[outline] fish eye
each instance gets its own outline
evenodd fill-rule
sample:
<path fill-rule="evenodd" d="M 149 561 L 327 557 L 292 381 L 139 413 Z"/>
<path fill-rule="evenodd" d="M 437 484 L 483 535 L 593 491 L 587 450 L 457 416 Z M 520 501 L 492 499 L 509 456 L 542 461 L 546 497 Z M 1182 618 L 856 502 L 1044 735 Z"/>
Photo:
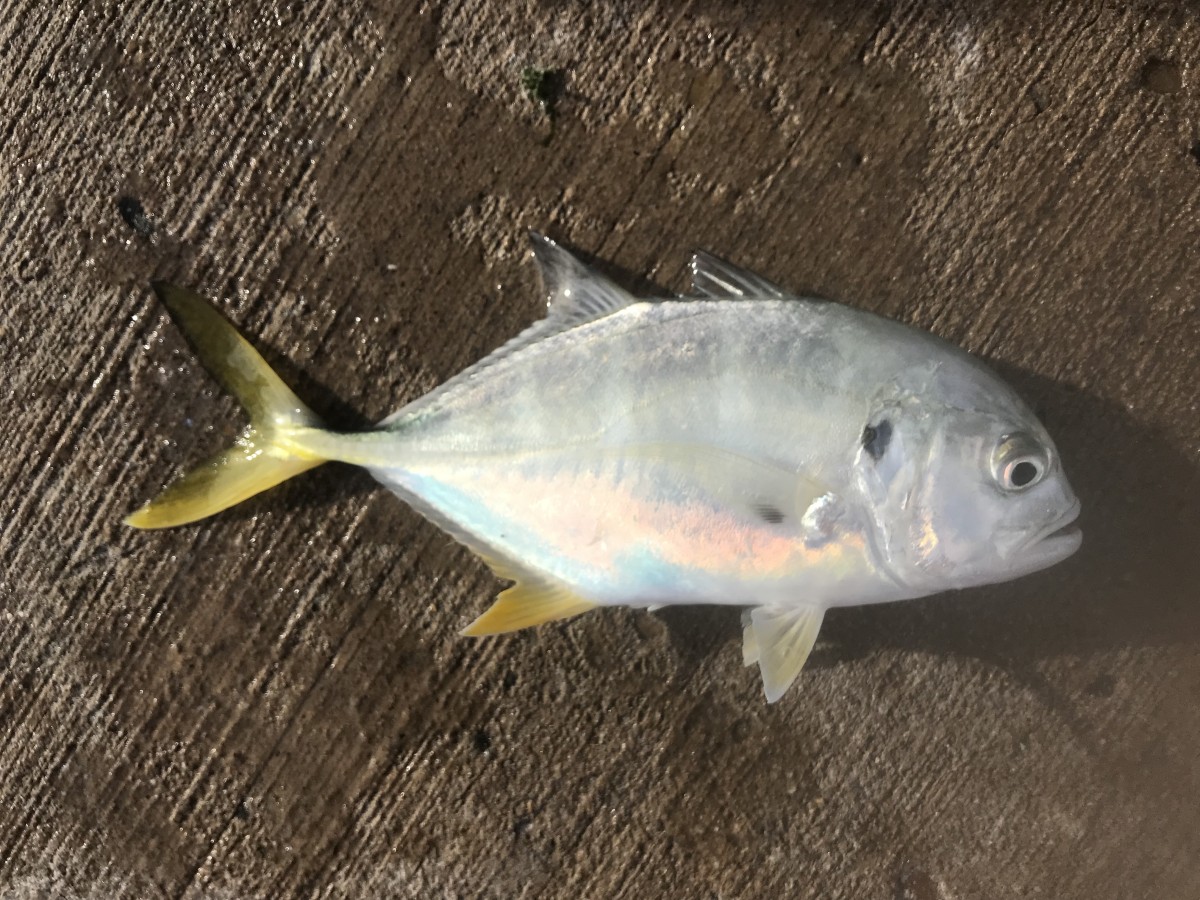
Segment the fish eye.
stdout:
<path fill-rule="evenodd" d="M 1036 485 L 1043 477 L 1049 465 L 1047 451 L 1029 436 L 1024 434 L 1012 434 L 1002 438 L 993 455 L 993 475 L 1001 487 L 1007 491 L 1021 491 Z"/>

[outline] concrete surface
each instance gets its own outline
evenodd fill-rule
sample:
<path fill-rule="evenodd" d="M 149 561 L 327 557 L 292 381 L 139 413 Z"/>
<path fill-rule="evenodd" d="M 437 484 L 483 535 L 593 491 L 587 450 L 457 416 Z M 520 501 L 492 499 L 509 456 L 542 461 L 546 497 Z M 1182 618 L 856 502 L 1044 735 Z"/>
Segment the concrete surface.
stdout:
<path fill-rule="evenodd" d="M 453 897 L 1191 898 L 1200 896 L 1200 596 L 1200 361 L 1200 54 L 1195 4 L 1061 2 L 743 3 L 697 0 L 383 2 L 47 4 L 16 0 L 0 15 L 0 422 L 0 897 Z M 1085 549 L 1065 566 L 1017 583 L 902 605 L 833 612 L 800 689 L 767 708 L 753 671 L 741 669 L 735 611 L 611 612 L 481 643 L 455 636 L 499 587 L 487 570 L 356 470 L 329 466 L 199 526 L 146 535 L 123 528 L 120 517 L 237 432 L 236 409 L 200 371 L 146 288 L 166 276 L 213 294 L 320 412 L 345 428 L 372 421 L 446 378 L 540 315 L 536 273 L 523 248 L 531 226 L 606 260 L 629 285 L 682 289 L 688 251 L 703 246 L 799 289 L 839 298 L 927 327 L 993 360 L 1044 413 L 1085 503 Z M 521 88 L 529 66 L 555 70 L 544 108 Z"/>

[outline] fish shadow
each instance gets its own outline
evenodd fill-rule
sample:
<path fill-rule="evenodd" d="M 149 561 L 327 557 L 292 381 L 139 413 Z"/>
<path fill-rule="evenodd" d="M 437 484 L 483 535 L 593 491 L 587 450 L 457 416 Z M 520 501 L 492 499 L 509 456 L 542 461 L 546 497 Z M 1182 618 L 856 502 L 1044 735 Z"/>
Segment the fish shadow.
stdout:
<path fill-rule="evenodd" d="M 1029 372 L 993 363 L 993 367 L 1029 402 L 1057 442 L 1068 475 L 1082 503 L 1081 526 L 1084 538 L 1080 552 L 1057 566 L 1013 582 L 946 593 L 915 601 L 831 610 L 826 617 L 818 645 L 808 665 L 815 668 L 836 667 L 892 650 L 974 658 L 1004 670 L 1036 693 L 1077 731 L 1072 706 L 1039 672 L 1038 662 L 1059 657 L 1084 657 L 1098 652 L 1200 643 L 1200 472 L 1165 434 L 1140 422 L 1118 405 Z M 693 662 L 723 648 L 739 629 L 736 611 L 704 609 L 674 610 L 663 616 L 673 645 Z M 1099 679 L 1087 692 L 1103 697 L 1112 692 L 1112 680 Z"/>
<path fill-rule="evenodd" d="M 1079 552 L 1058 566 L 1014 582 L 949 593 L 915 603 L 847 610 L 831 617 L 826 634 L 842 647 L 834 659 L 853 659 L 881 646 L 965 655 L 996 662 L 1012 670 L 1028 669 L 1044 658 L 1087 655 L 1098 651 L 1196 643 L 1200 636 L 1200 609 L 1195 588 L 1200 581 L 1200 481 L 1196 467 L 1164 434 L 1139 422 L 1118 405 L 1022 370 L 993 365 L 1023 395 L 1055 437 L 1069 477 L 1083 505 L 1079 523 L 1085 539 Z"/>

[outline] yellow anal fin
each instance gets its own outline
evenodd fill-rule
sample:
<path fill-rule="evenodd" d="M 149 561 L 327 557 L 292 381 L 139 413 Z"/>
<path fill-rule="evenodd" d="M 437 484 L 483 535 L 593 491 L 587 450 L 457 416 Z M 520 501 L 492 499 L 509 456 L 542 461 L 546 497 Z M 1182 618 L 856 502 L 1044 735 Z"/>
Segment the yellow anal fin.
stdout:
<path fill-rule="evenodd" d="M 798 606 L 794 607 L 757 607 L 744 616 L 743 662 L 747 665 L 758 664 L 767 701 L 774 704 L 794 681 L 803 667 L 816 641 L 824 615 L 824 609 L 816 606 Z"/>
<path fill-rule="evenodd" d="M 505 633 L 575 616 L 596 608 L 598 604 L 580 597 L 566 587 L 546 580 L 539 576 L 521 573 L 501 576 L 517 578 L 518 583 L 502 592 L 492 606 L 461 632 L 467 636 L 482 636 Z M 495 571 L 506 567 L 493 565 Z"/>
<path fill-rule="evenodd" d="M 241 502 L 319 464 L 320 460 L 281 455 L 256 443 L 254 430 L 250 429 L 235 446 L 213 457 L 175 481 L 151 501 L 127 517 L 124 524 L 141 529 L 166 528 L 197 521 Z"/>

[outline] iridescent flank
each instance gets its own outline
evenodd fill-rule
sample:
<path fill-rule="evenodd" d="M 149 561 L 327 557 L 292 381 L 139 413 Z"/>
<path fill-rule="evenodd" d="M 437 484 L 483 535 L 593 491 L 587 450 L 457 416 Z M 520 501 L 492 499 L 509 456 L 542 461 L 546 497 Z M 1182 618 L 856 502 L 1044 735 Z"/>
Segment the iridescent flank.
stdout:
<path fill-rule="evenodd" d="M 622 473 L 619 462 L 590 471 L 550 470 L 537 464 L 516 465 L 503 472 L 470 466 L 421 467 L 417 473 L 392 476 L 447 515 L 454 513 L 469 532 L 488 536 L 492 551 L 525 560 L 532 568 L 575 583 L 583 594 L 604 605 L 655 605 L 681 602 L 755 604 L 772 597 L 791 598 L 797 590 L 818 591 L 852 579 L 868 562 L 863 534 L 848 529 L 817 545 L 805 540 L 793 523 L 771 523 L 749 510 L 729 507 L 697 485 L 681 492 L 674 485 L 649 483 L 645 469 Z"/>

